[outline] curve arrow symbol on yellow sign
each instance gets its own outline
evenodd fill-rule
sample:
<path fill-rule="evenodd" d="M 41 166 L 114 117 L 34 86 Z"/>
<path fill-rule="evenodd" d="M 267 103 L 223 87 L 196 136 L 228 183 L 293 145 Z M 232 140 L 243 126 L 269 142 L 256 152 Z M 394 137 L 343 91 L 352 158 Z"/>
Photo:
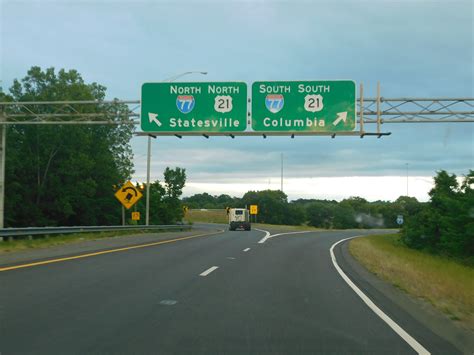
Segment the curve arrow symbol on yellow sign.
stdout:
<path fill-rule="evenodd" d="M 124 207 L 128 209 L 132 207 L 143 195 L 142 194 L 137 187 L 136 187 L 129 181 L 128 181 L 115 193 L 115 197 L 121 202 Z"/>

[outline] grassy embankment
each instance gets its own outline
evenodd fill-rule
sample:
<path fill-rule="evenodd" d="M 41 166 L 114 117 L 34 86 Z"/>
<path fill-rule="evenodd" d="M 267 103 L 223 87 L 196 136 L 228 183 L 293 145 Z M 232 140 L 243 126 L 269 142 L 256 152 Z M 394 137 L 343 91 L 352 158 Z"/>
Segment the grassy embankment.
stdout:
<path fill-rule="evenodd" d="M 474 268 L 447 257 L 436 256 L 425 252 L 411 249 L 401 243 L 397 234 L 390 235 L 371 236 L 354 239 L 350 242 L 349 249 L 353 256 L 370 271 L 391 284 L 413 296 L 426 300 L 453 320 L 458 322 L 472 331 L 474 330 Z"/>
<path fill-rule="evenodd" d="M 194 209 L 192 210 L 188 210 L 184 218 L 183 219 L 191 223 L 197 222 L 206 223 L 215 223 L 226 224 L 228 223 L 228 219 L 226 211 L 224 209 L 220 210 L 202 210 Z"/>
<path fill-rule="evenodd" d="M 30 239 L 20 239 L 0 242 L 0 254 L 5 253 L 29 249 L 44 248 L 67 244 L 80 242 L 86 240 L 95 240 L 104 238 L 108 238 L 142 234 L 147 233 L 157 233 L 166 232 L 168 231 L 154 230 L 134 230 L 130 231 L 121 231 L 99 232 L 89 232 L 69 234 L 44 236 L 29 240 Z"/>

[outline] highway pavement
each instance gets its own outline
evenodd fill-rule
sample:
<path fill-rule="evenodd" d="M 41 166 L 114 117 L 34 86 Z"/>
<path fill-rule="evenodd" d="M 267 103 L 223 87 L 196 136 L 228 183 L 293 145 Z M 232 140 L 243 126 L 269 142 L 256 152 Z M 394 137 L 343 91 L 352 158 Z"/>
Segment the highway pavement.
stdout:
<path fill-rule="evenodd" d="M 361 286 L 341 254 L 341 243 L 333 247 L 334 260 L 330 253 L 331 246 L 345 238 L 378 231 L 339 231 L 273 235 L 288 232 L 274 229 L 267 232 L 254 229 L 250 231 L 227 231 L 217 234 L 169 242 L 29 267 L 0 271 L 0 351 L 1 355 L 30 353 L 39 354 L 358 354 L 401 354 L 430 353 L 455 354 L 459 351 L 368 285 Z M 221 227 L 201 225 L 194 234 L 205 234 Z M 363 295 L 368 297 L 380 312 L 362 300 Z M 337 269 L 349 276 L 355 290 Z"/>

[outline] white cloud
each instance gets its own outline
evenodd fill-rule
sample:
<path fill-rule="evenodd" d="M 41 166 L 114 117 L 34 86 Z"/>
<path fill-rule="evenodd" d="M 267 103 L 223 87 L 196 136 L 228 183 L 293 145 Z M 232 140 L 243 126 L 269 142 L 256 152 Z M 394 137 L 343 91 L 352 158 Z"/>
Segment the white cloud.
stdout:
<path fill-rule="evenodd" d="M 289 200 L 294 200 L 299 198 L 340 200 L 353 196 L 362 197 L 370 201 L 383 200 L 395 200 L 400 196 L 407 195 L 407 178 L 402 176 L 382 176 L 376 177 L 356 176 L 352 177 L 290 178 L 284 180 L 284 192 L 289 196 Z M 280 178 L 274 177 L 265 181 L 261 179 L 257 180 L 253 179 L 246 182 L 237 183 L 213 182 L 187 182 L 184 192 L 185 196 L 206 192 L 215 195 L 226 194 L 239 197 L 250 190 L 280 189 Z M 428 193 L 433 186 L 433 179 L 429 176 L 409 176 L 408 181 L 408 195 L 416 198 L 420 201 L 425 201 L 429 199 Z"/>

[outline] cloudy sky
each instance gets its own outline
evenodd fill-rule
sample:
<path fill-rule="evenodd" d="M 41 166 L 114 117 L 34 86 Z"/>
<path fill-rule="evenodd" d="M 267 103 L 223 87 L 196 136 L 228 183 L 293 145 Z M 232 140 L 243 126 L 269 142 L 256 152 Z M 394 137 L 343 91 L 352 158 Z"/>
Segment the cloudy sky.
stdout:
<path fill-rule="evenodd" d="M 2 1 L 0 10 L 1 34 L 0 78 L 4 88 L 9 88 L 14 78 L 21 78 L 32 65 L 79 70 L 87 82 L 98 82 L 108 87 L 108 98 L 139 99 L 141 83 L 161 80 L 188 71 L 208 71 L 208 76 L 196 74 L 186 76 L 182 81 L 227 81 L 308 80 L 350 79 L 364 84 L 366 96 L 375 97 L 377 80 L 381 83 L 382 97 L 473 97 L 474 78 L 473 59 L 474 10 L 472 1 L 211 1 Z M 153 141 L 152 158 L 152 179 L 161 179 L 165 166 L 186 168 L 188 178 L 185 195 L 201 192 L 222 193 L 239 196 L 249 190 L 280 189 L 280 160 L 283 153 L 284 171 L 284 190 L 291 198 L 323 198 L 340 199 L 357 195 L 372 200 L 393 200 L 407 192 L 407 171 L 409 195 L 425 201 L 435 172 L 442 169 L 461 175 L 474 167 L 473 123 L 444 124 L 385 124 L 382 131 L 392 132 L 392 136 L 380 138 L 328 137 L 270 137 L 265 140 L 257 137 L 217 138 L 159 138 Z M 135 159 L 135 180 L 143 181 L 146 174 L 146 137 L 135 137 L 132 142 Z"/>

